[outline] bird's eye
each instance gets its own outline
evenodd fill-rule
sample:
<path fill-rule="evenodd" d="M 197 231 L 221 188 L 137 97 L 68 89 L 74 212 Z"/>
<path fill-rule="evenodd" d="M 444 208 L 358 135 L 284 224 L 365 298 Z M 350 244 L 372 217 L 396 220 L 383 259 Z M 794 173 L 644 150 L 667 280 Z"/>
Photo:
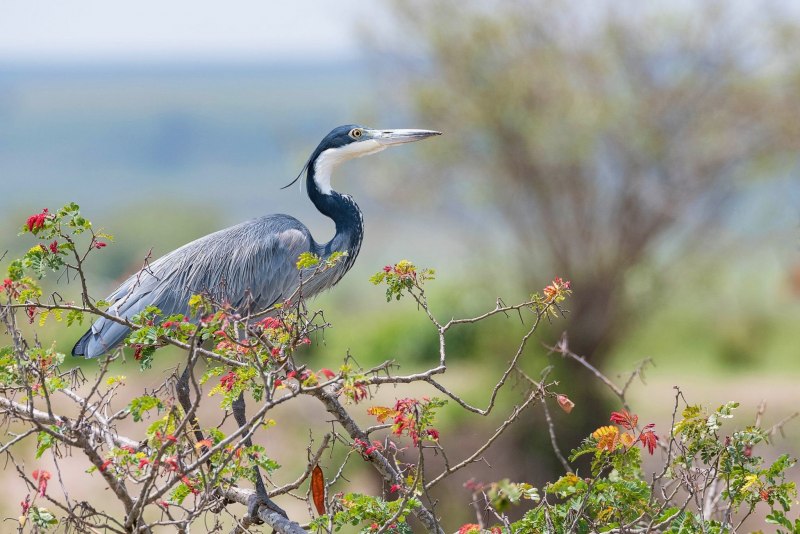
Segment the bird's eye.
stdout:
<path fill-rule="evenodd" d="M 362 135 L 363 133 L 361 129 L 357 128 L 354 129 L 349 132 L 350 137 L 351 137 L 355 139 L 359 139 Z"/>

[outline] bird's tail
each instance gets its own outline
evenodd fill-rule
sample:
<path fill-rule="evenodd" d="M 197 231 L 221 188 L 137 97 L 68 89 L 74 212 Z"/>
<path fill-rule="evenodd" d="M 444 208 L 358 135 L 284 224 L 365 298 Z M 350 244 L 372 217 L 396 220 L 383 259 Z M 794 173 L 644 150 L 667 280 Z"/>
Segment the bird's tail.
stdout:
<path fill-rule="evenodd" d="M 90 328 L 75 344 L 72 350 L 72 356 L 82 356 L 89 357 L 87 354 L 87 346 L 93 333 L 92 329 Z"/>
<path fill-rule="evenodd" d="M 73 356 L 83 356 L 87 358 L 95 358 L 101 356 L 120 344 L 130 332 L 127 327 L 100 317 L 76 343 L 72 350 Z"/>

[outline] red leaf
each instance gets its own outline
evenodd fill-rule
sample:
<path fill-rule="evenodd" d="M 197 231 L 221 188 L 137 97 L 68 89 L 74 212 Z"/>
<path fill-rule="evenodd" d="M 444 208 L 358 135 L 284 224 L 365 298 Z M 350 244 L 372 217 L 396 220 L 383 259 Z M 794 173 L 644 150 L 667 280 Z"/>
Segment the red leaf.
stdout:
<path fill-rule="evenodd" d="M 38 481 L 38 492 L 40 496 L 44 496 L 46 492 L 48 481 L 51 477 L 51 475 L 48 471 L 44 470 L 38 470 L 38 469 L 32 472 L 33 479 Z"/>
<path fill-rule="evenodd" d="M 638 423 L 638 416 L 630 414 L 628 411 L 623 409 L 621 412 L 612 412 L 610 419 L 610 421 L 627 429 L 630 430 L 634 429 Z"/>
<path fill-rule="evenodd" d="M 643 449 L 645 446 L 648 450 L 649 454 L 653 454 L 655 449 L 657 445 L 658 437 L 653 431 L 649 430 L 649 431 L 644 432 L 640 435 L 640 439 Z"/>
<path fill-rule="evenodd" d="M 566 395 L 560 394 L 557 397 L 557 401 L 560 407 L 564 412 L 569 413 L 571 412 L 575 405 L 573 401 L 571 401 Z"/>
<path fill-rule="evenodd" d="M 319 515 L 325 515 L 325 484 L 323 470 L 317 465 L 312 472 L 311 483 L 312 497 L 317 511 Z"/>

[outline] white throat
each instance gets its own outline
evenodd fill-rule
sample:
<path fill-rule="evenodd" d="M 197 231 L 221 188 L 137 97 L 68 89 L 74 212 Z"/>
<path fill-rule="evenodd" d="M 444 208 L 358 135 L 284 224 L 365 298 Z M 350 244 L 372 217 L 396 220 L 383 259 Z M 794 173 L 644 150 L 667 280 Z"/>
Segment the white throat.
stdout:
<path fill-rule="evenodd" d="M 331 176 L 334 169 L 341 163 L 348 160 L 379 152 L 387 147 L 374 140 L 367 140 L 349 144 L 342 147 L 329 149 L 322 152 L 315 161 L 314 170 L 314 180 L 317 186 L 323 194 L 329 194 L 332 192 L 331 185 Z"/>

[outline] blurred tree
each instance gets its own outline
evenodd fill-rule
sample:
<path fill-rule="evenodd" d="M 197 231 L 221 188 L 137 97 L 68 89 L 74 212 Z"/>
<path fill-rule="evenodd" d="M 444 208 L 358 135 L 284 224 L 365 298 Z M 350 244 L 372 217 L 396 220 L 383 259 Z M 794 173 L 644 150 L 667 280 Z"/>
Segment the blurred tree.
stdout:
<path fill-rule="evenodd" d="M 404 89 L 412 95 L 415 110 L 424 123 L 446 132 L 436 170 L 418 175 L 451 176 L 460 183 L 470 182 L 475 197 L 489 200 L 505 221 L 529 287 L 538 287 L 552 272 L 572 279 L 575 289 L 568 326 L 571 350 L 600 362 L 652 298 L 633 300 L 625 297 L 628 274 L 666 250 L 673 265 L 693 249 L 714 241 L 715 224 L 731 215 L 727 208 L 740 180 L 780 175 L 782 166 L 793 162 L 800 137 L 800 123 L 797 119 L 800 60 L 796 23 L 784 5 L 700 2 L 675 7 L 668 3 L 539 1 L 491 2 L 452 0 L 436 2 L 397 0 L 391 9 L 403 37 L 392 42 L 385 33 L 377 40 L 395 60 L 400 49 Z M 590 411 L 599 392 L 576 383 L 575 400 Z M 386 62 L 395 72 L 399 61 Z"/>
<path fill-rule="evenodd" d="M 419 35 L 424 45 L 424 64 L 412 63 L 409 85 L 419 116 L 449 133 L 436 172 L 473 180 L 506 220 L 531 288 L 542 284 L 539 268 L 571 277 L 577 289 L 571 311 L 571 345 L 579 353 L 601 359 L 631 316 L 632 306 L 623 297 L 626 274 L 668 242 L 676 262 L 687 247 L 701 246 L 710 239 L 738 179 L 777 175 L 776 165 L 789 162 L 800 141 L 800 124 L 796 117 L 800 48 L 786 43 L 797 35 L 779 12 L 760 5 L 757 14 L 725 2 L 702 3 L 683 11 L 643 8 L 634 2 L 576 3 L 559 0 L 486 4 L 480 2 L 448 1 L 434 3 L 398 0 L 393 12 L 406 28 L 402 35 Z"/>

